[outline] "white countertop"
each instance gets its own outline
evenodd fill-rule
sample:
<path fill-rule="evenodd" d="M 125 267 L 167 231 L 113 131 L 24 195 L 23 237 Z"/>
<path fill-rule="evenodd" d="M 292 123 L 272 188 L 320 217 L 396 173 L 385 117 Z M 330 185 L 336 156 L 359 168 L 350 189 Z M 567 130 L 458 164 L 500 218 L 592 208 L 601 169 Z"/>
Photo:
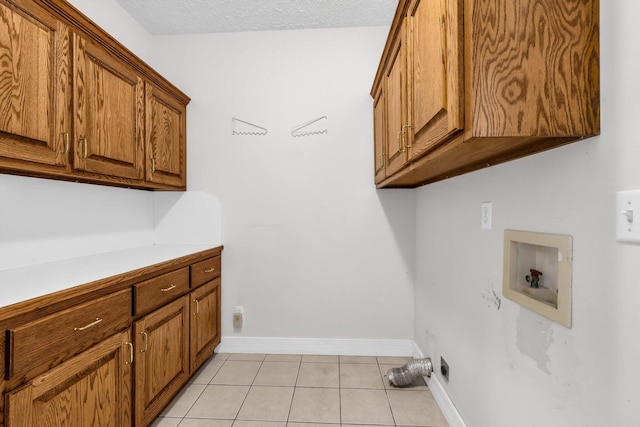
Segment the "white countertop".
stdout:
<path fill-rule="evenodd" d="M 6 306 L 67 289 L 155 264 L 217 247 L 210 245 L 151 245 L 77 258 L 20 268 L 0 271 L 0 307 Z"/>

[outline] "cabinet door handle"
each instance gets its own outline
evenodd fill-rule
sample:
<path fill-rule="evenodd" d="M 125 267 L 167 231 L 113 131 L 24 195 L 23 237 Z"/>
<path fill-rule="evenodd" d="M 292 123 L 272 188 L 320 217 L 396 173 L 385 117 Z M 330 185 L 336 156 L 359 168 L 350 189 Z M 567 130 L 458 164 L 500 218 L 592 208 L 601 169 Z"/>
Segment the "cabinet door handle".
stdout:
<path fill-rule="evenodd" d="M 411 148 L 412 146 L 409 144 L 405 144 L 405 139 L 406 133 L 405 129 L 407 128 L 411 128 L 411 125 L 403 125 L 402 130 L 402 141 L 403 145 L 405 148 L 403 151 L 406 151 L 406 148 Z"/>
<path fill-rule="evenodd" d="M 144 348 L 140 350 L 141 353 L 145 353 L 148 349 L 148 334 L 144 331 L 140 333 L 143 337 L 144 343 Z"/>
<path fill-rule="evenodd" d="M 196 305 L 196 309 L 194 315 L 198 315 L 199 313 L 199 300 L 195 299 L 192 301 L 195 302 Z"/>
<path fill-rule="evenodd" d="M 125 364 L 132 364 L 134 360 L 134 348 L 133 343 L 129 342 L 126 342 L 125 345 L 129 346 L 130 352 L 130 360 L 129 362 L 125 362 Z"/>
<path fill-rule="evenodd" d="M 79 143 L 80 141 L 83 145 L 83 154 L 82 158 L 85 159 L 88 157 L 88 144 L 87 140 L 85 136 L 81 136 L 79 139 Z"/>
<path fill-rule="evenodd" d="M 403 148 L 401 140 L 401 136 L 402 132 L 401 130 L 400 132 L 398 132 L 397 136 L 398 152 L 403 152 Z"/>
<path fill-rule="evenodd" d="M 206 273 L 210 273 L 216 270 L 215 267 L 210 267 L 212 268 L 206 269 L 203 271 Z"/>
<path fill-rule="evenodd" d="M 82 331 L 87 329 L 100 323 L 103 319 L 99 318 L 96 318 L 95 321 L 92 322 L 82 327 L 76 327 L 72 330 L 77 331 Z"/>
<path fill-rule="evenodd" d="M 155 162 L 155 158 L 151 158 L 151 163 L 152 169 L 151 173 L 154 174 L 156 170 Z"/>
<path fill-rule="evenodd" d="M 176 288 L 176 285 L 174 284 L 173 283 L 170 287 L 166 288 L 162 288 L 161 291 L 162 292 L 167 292 Z"/>
<path fill-rule="evenodd" d="M 68 154 L 69 152 L 70 146 L 69 133 L 67 132 L 63 132 L 61 133 L 64 137 L 65 143 L 65 147 L 63 151 L 62 150 L 62 154 Z"/>

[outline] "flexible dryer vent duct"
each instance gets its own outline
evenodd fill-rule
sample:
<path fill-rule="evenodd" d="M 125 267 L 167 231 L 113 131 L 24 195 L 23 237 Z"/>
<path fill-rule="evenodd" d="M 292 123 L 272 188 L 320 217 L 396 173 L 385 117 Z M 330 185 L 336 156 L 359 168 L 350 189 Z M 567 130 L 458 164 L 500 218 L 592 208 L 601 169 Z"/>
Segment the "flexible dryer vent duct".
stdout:
<path fill-rule="evenodd" d="M 411 384 L 418 378 L 422 376 L 426 376 L 430 377 L 433 370 L 432 362 L 430 358 L 423 358 L 421 359 L 414 359 L 413 361 L 409 362 L 400 368 L 393 368 L 388 371 L 387 376 L 391 385 L 398 387 L 407 386 Z"/>

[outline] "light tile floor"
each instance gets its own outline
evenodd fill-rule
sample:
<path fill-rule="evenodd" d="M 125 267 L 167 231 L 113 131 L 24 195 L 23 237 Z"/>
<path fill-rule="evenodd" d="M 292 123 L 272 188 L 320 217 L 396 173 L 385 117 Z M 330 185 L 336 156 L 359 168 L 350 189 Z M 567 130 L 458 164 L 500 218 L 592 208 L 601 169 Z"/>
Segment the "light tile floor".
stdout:
<path fill-rule="evenodd" d="M 389 385 L 386 374 L 390 368 L 403 366 L 410 358 L 333 356 L 230 354 L 216 354 L 197 373 L 154 423 L 152 427 L 280 427 L 400 426 L 449 427 L 422 378 L 418 379 L 414 385 L 398 389 Z"/>

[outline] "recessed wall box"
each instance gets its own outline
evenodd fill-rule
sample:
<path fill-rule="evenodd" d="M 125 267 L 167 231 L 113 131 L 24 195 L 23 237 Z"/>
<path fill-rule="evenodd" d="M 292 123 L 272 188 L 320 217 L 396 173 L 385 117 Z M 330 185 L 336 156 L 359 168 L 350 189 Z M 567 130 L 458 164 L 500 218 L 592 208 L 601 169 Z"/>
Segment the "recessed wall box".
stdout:
<path fill-rule="evenodd" d="M 571 328 L 571 286 L 572 264 L 572 237 L 568 235 L 550 234 L 512 230 L 505 230 L 504 239 L 503 296 L 539 314 L 567 327 Z"/>

